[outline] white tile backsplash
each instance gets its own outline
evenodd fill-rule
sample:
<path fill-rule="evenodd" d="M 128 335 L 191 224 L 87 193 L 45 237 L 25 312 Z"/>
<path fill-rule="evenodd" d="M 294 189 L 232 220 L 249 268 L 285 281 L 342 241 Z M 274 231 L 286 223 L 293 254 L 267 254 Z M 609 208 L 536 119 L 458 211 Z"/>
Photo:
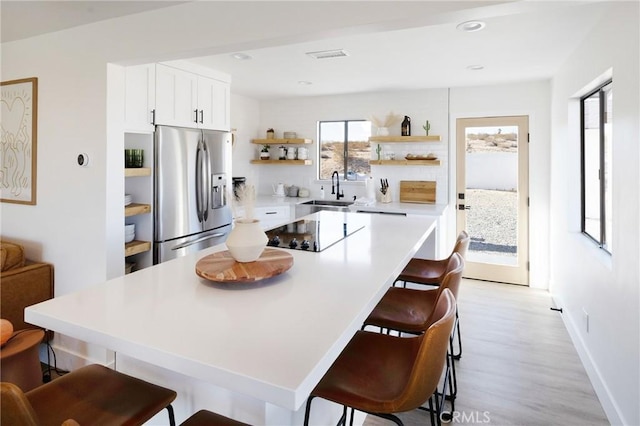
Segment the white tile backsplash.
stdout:
<path fill-rule="evenodd" d="M 425 135 L 421 125 L 428 119 L 431 125 L 430 135 L 441 135 L 441 142 L 413 143 L 396 143 L 382 144 L 384 152 L 394 152 L 397 160 L 410 153 L 424 155 L 434 153 L 441 162 L 441 166 L 372 166 L 372 174 L 375 182 L 386 177 L 391 185 L 394 202 L 399 200 L 399 180 L 435 180 L 437 184 L 436 198 L 438 203 L 447 203 L 449 137 L 448 132 L 447 89 L 429 89 L 416 91 L 372 93 L 334 96 L 311 97 L 259 102 L 258 113 L 252 113 L 258 124 L 249 126 L 257 131 L 252 138 L 263 138 L 267 128 L 274 128 L 276 137 L 282 137 L 283 131 L 295 131 L 299 137 L 310 138 L 315 142 L 309 146 L 309 159 L 313 161 L 313 166 L 267 165 L 254 165 L 248 164 L 256 150 L 245 147 L 234 150 L 234 176 L 238 176 L 237 171 L 254 180 L 260 194 L 271 194 L 273 184 L 280 182 L 310 189 L 312 196 L 317 197 L 320 192 L 320 187 L 324 186 L 326 198 L 332 198 L 330 182 L 317 181 L 318 156 L 317 121 L 368 119 L 372 116 L 384 117 L 391 112 L 412 117 L 412 135 Z M 361 182 L 340 182 L 347 199 L 365 196 L 365 185 Z M 391 135 L 400 135 L 400 123 L 389 130 Z M 249 139 L 235 143 L 250 144 Z M 277 147 L 272 145 L 273 154 Z M 377 158 L 374 151 L 372 158 Z M 246 120 L 247 114 L 241 116 Z M 231 127 L 237 127 L 234 122 Z"/>

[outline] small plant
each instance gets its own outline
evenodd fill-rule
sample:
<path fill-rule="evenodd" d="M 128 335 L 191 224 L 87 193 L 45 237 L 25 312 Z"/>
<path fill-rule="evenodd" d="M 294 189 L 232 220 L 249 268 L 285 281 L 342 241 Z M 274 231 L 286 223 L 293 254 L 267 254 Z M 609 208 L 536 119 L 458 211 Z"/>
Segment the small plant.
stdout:
<path fill-rule="evenodd" d="M 270 146 L 269 144 L 264 144 L 262 147 L 261 152 L 269 152 Z"/>
<path fill-rule="evenodd" d="M 426 137 L 427 136 L 429 135 L 429 131 L 431 127 L 429 122 L 430 121 L 426 120 L 426 124 L 422 126 L 426 133 Z"/>
<path fill-rule="evenodd" d="M 380 160 L 381 158 L 381 153 L 382 149 L 379 143 L 376 148 L 377 159 Z"/>

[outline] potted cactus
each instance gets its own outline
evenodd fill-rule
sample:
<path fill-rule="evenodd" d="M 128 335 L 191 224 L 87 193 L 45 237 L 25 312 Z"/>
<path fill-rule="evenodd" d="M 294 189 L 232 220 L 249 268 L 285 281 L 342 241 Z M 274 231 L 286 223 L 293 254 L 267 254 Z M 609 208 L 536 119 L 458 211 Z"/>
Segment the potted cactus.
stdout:
<path fill-rule="evenodd" d="M 427 119 L 425 125 L 422 126 L 426 133 L 426 137 L 427 136 L 429 135 L 429 131 L 431 127 L 429 122 Z"/>

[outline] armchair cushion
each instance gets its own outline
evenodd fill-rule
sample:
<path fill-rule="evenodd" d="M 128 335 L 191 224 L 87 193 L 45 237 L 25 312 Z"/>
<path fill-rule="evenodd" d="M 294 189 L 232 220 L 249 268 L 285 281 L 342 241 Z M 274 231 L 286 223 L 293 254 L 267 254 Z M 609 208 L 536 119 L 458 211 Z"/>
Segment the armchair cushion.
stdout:
<path fill-rule="evenodd" d="M 23 247 L 17 244 L 2 241 L 0 244 L 0 262 L 1 266 L 0 271 L 6 271 L 11 269 L 23 267 L 25 263 L 25 259 Z"/>

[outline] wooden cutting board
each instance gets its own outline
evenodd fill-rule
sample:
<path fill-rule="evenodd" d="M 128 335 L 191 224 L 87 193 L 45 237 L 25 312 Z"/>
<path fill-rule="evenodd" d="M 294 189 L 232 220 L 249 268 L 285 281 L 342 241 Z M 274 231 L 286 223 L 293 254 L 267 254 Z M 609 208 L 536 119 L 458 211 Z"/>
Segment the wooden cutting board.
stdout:
<path fill-rule="evenodd" d="M 259 259 L 253 262 L 243 263 L 235 261 L 228 250 L 214 253 L 201 258 L 196 264 L 196 273 L 201 277 L 214 282 L 235 283 L 242 283 L 258 281 L 278 275 L 290 269 L 293 264 L 293 256 L 286 251 L 272 248 L 266 248 Z"/>
<path fill-rule="evenodd" d="M 421 203 L 434 204 L 436 201 L 436 181 L 400 181 L 400 202 L 413 203 Z"/>

